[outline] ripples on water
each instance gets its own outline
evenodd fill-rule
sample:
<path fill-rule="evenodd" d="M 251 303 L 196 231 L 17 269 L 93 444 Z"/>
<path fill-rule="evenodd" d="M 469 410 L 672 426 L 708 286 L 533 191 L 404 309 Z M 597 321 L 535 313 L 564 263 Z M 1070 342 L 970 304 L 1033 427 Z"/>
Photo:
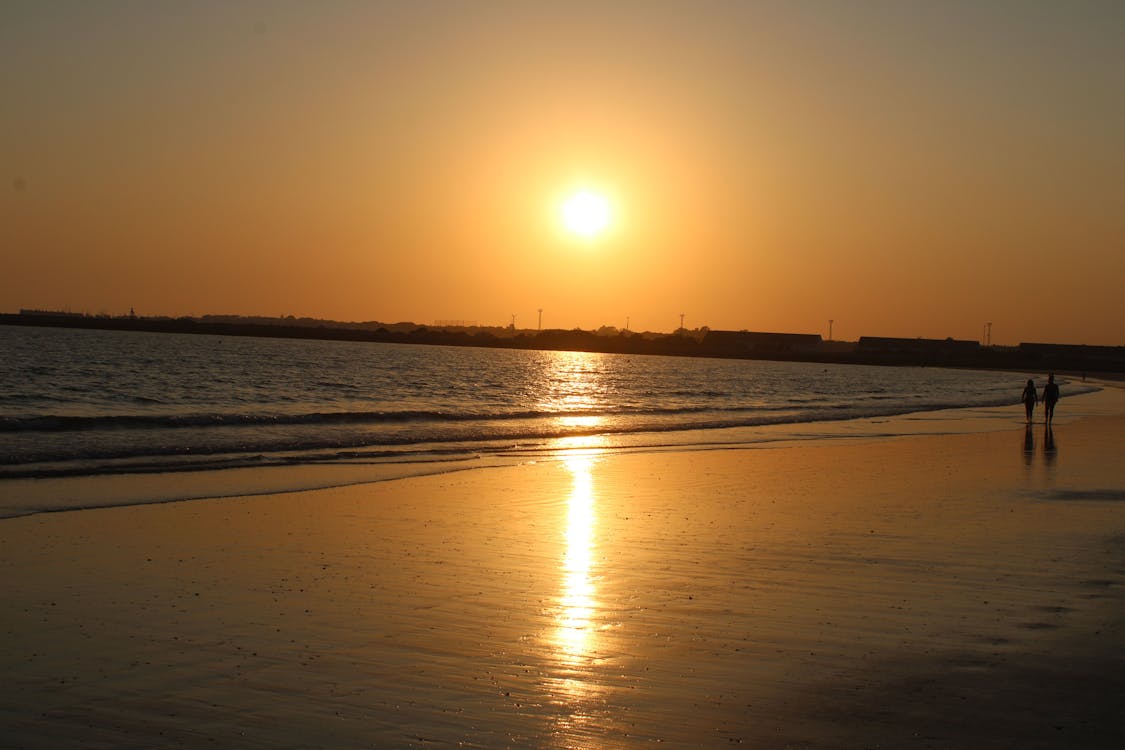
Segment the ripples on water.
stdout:
<path fill-rule="evenodd" d="M 127 469 L 169 470 L 186 466 L 364 457 L 410 461 L 540 446 L 568 437 L 602 435 L 607 445 L 648 434 L 650 442 L 672 441 L 685 431 L 853 418 L 953 407 L 1011 404 L 1021 388 L 1021 377 L 989 372 L 581 353 L 11 327 L 0 327 L 0 476 L 96 473 Z"/>

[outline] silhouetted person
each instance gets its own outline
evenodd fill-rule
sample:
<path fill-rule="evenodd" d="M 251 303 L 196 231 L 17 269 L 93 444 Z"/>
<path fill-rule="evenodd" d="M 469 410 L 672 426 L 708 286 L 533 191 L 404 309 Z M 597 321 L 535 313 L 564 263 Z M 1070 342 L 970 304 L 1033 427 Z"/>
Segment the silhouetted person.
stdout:
<path fill-rule="evenodd" d="M 1027 383 L 1022 393 L 1021 400 L 1025 406 L 1026 412 L 1026 420 L 1029 425 L 1032 421 L 1033 412 L 1038 400 L 1036 387 L 1032 379 L 1028 379 Z"/>
<path fill-rule="evenodd" d="M 1044 388 L 1042 399 L 1044 403 L 1046 420 L 1049 425 L 1053 418 L 1054 407 L 1060 397 L 1058 385 L 1054 381 L 1054 374 L 1048 375 L 1048 381 Z"/>

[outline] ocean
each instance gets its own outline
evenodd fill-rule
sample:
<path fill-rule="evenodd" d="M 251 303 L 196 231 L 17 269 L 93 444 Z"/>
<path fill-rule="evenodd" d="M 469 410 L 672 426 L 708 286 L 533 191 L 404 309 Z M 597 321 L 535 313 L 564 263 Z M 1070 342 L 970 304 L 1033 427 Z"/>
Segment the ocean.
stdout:
<path fill-rule="evenodd" d="M 0 494 L 6 480 L 169 472 L 259 466 L 371 462 L 422 464 L 488 457 L 527 458 L 585 444 L 607 449 L 659 448 L 713 442 L 737 443 L 822 435 L 817 424 L 968 407 L 1015 406 L 1026 375 L 981 371 L 472 348 L 0 326 Z M 1068 384 L 1067 395 L 1094 387 Z"/>

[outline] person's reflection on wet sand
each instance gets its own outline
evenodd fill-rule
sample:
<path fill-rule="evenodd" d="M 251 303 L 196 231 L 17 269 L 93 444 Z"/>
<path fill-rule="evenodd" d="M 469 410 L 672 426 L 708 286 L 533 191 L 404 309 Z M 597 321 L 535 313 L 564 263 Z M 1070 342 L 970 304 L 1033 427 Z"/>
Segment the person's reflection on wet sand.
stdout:
<path fill-rule="evenodd" d="M 1045 427 L 1044 438 L 1044 455 L 1047 466 L 1050 467 L 1054 465 L 1057 459 L 1058 452 L 1057 445 L 1054 438 L 1053 429 L 1051 424 L 1047 423 Z"/>
<path fill-rule="evenodd" d="M 1032 425 L 1028 422 L 1025 429 L 1023 444 L 1023 455 L 1025 466 L 1031 468 L 1034 457 L 1035 444 Z"/>

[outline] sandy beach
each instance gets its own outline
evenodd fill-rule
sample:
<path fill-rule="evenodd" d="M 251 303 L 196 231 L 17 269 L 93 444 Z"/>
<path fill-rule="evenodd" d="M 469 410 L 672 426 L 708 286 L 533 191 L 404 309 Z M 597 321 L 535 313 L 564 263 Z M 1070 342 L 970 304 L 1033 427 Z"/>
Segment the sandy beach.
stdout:
<path fill-rule="evenodd" d="M 561 460 L 298 493 L 34 515 L 0 521 L 1 744 L 4 748 L 237 747 L 241 748 L 476 747 L 624 748 L 650 745 L 779 748 L 1109 748 L 1125 740 L 1125 687 L 1125 475 L 1119 465 L 1125 417 L 1093 417 L 1057 426 L 1050 437 L 1042 425 L 988 433 L 615 455 L 580 452 Z"/>

